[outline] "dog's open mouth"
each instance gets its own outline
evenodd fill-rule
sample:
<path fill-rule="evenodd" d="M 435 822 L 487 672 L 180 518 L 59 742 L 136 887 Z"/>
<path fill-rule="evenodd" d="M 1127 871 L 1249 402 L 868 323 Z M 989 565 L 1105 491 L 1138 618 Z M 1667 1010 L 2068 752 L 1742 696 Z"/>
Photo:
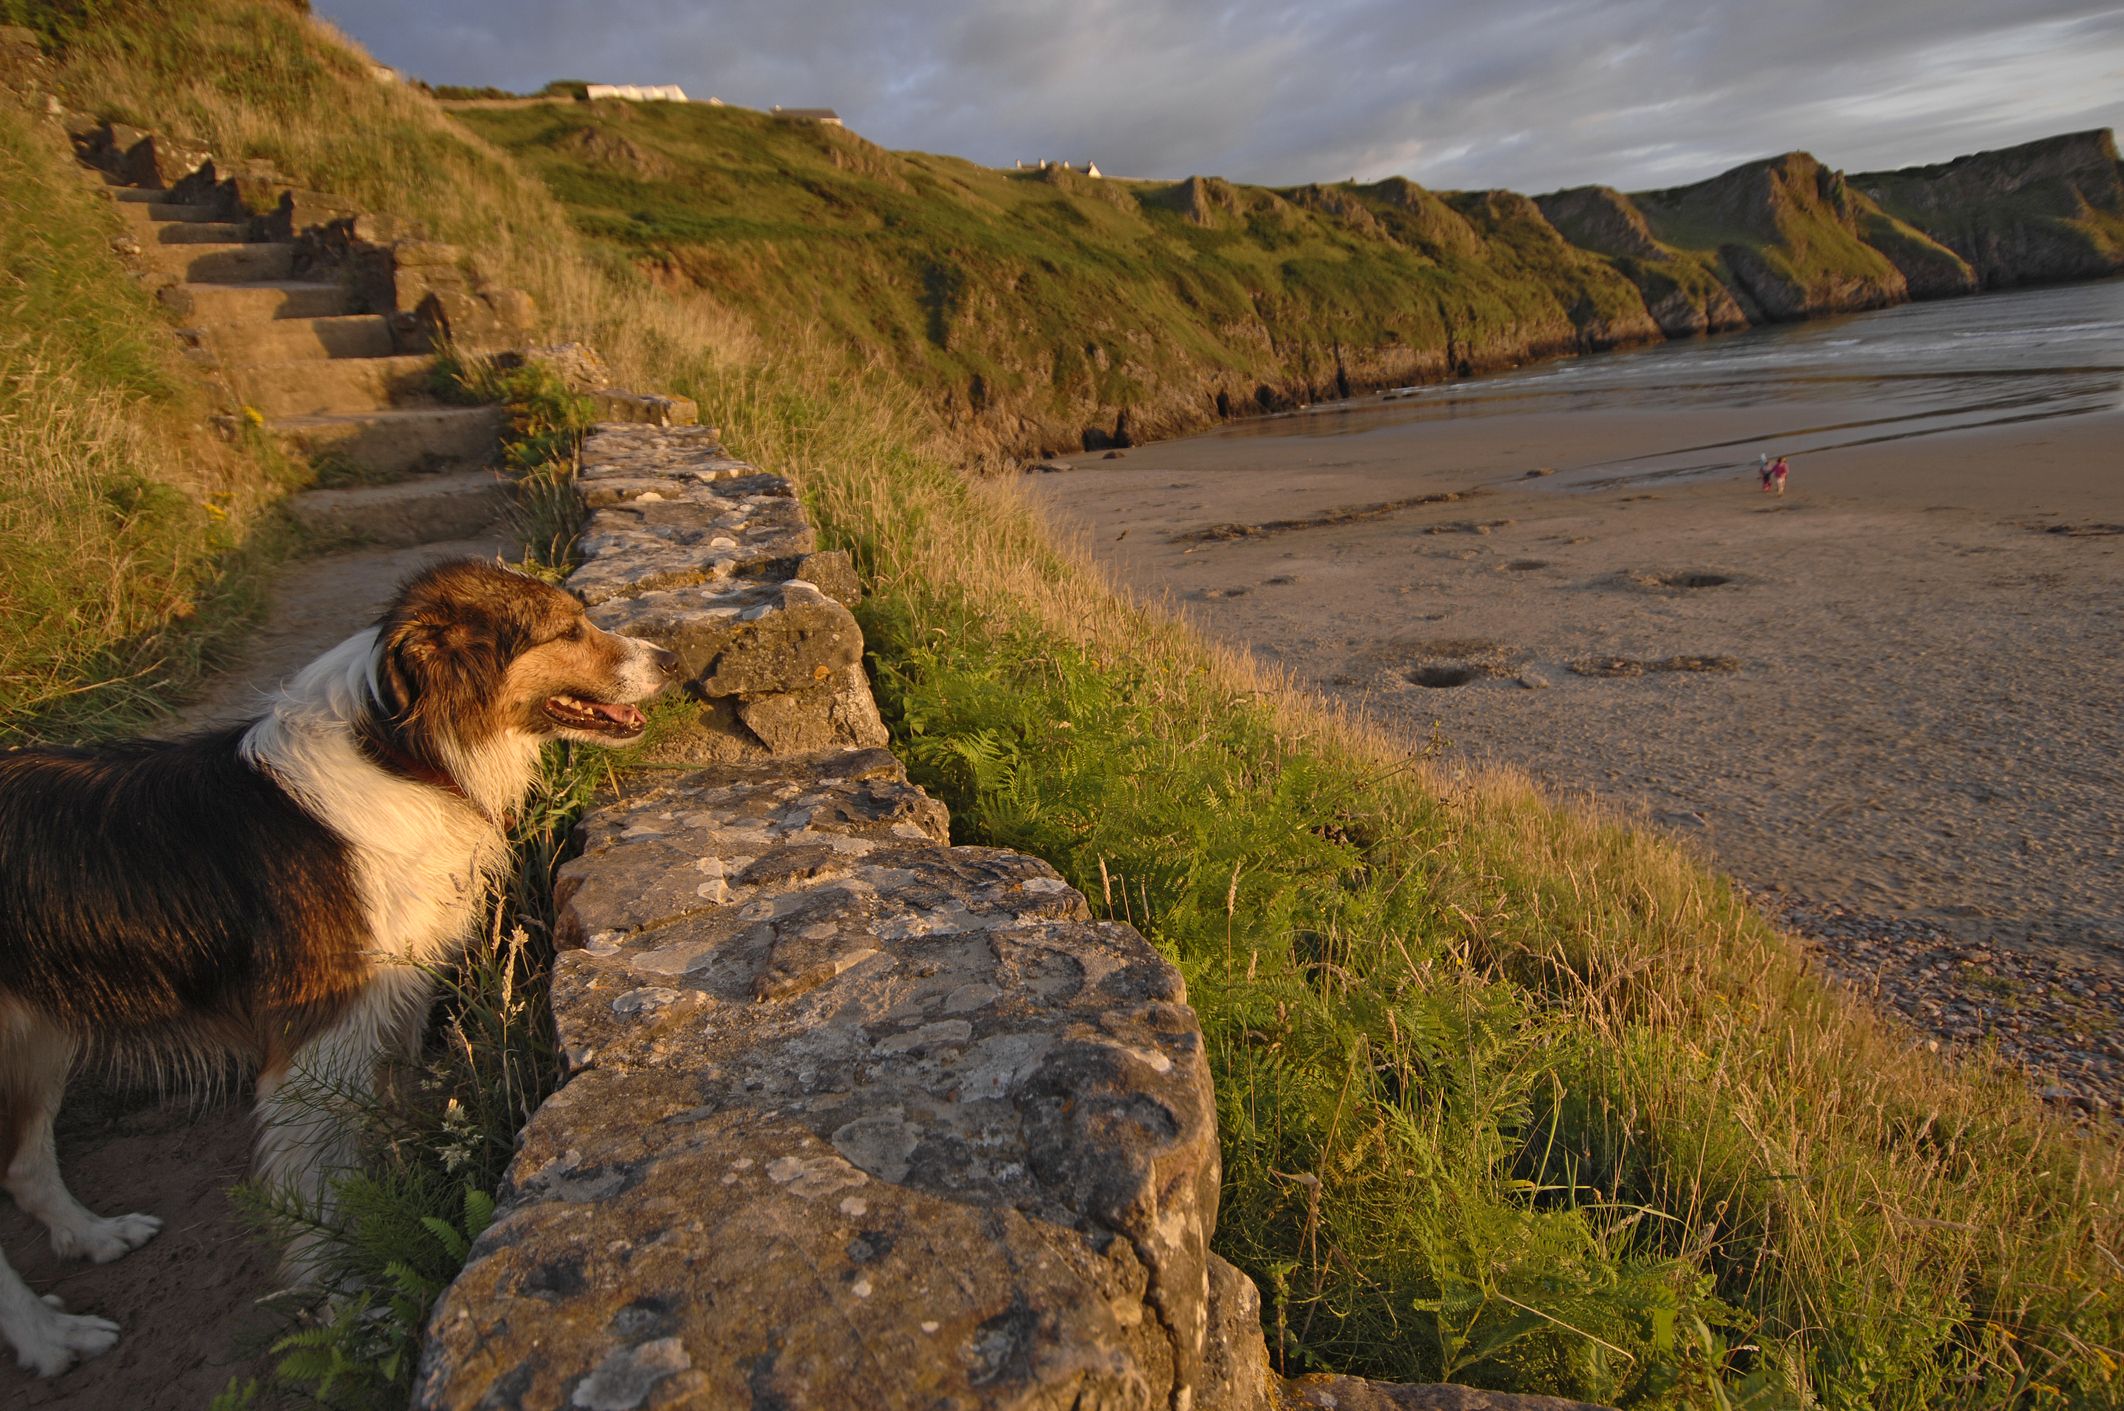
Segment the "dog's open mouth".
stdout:
<path fill-rule="evenodd" d="M 546 698 L 543 708 L 548 717 L 567 728 L 618 737 L 629 737 L 640 734 L 645 728 L 645 718 L 640 710 L 629 704 L 601 702 L 567 694 L 560 694 Z"/>

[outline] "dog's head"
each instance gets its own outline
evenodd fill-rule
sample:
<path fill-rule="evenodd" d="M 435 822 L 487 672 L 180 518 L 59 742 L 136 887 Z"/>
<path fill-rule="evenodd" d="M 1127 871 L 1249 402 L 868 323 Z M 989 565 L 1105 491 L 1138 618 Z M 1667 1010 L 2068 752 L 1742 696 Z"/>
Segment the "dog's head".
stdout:
<path fill-rule="evenodd" d="M 533 741 L 556 738 L 620 745 L 640 738 L 647 722 L 635 703 L 654 695 L 677 665 L 677 657 L 647 641 L 607 633 L 589 622 L 580 603 L 559 589 L 487 562 L 469 560 L 438 564 L 409 580 L 378 626 L 373 673 L 376 700 L 395 750 L 447 769 L 455 757 L 509 737 Z"/>

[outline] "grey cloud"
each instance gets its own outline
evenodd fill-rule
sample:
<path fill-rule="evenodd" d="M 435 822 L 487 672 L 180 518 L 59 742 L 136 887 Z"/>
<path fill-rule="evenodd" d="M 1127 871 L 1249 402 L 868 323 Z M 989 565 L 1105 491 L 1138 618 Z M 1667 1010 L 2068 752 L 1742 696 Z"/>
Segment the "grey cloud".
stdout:
<path fill-rule="evenodd" d="M 1279 184 L 1403 173 L 1435 187 L 1508 186 L 1530 191 L 1595 181 L 1632 188 L 1697 179 L 1740 161 L 1802 146 L 1847 169 L 1945 159 L 1961 152 L 2124 118 L 2124 7 L 2060 0 L 1794 0 L 1776 4 L 1730 0 L 1320 0 L 1304 7 L 1267 0 L 1091 0 L 1069 5 L 942 0 L 919 6 L 860 0 L 451 0 L 319 0 L 318 8 L 389 63 L 434 81 L 532 88 L 553 77 L 684 84 L 690 93 L 752 106 L 830 104 L 874 141 L 1005 165 L 1018 158 L 1094 159 L 1116 174 L 1175 177 L 1198 172 Z"/>

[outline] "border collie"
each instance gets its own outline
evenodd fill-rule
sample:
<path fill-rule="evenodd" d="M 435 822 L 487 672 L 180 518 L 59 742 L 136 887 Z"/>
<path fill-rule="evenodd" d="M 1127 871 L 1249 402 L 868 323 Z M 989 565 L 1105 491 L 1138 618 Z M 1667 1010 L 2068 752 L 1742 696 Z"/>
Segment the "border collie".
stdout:
<path fill-rule="evenodd" d="M 8 1194 L 47 1227 L 57 1252 L 106 1263 L 147 1242 L 161 1226 L 150 1214 L 98 1217 L 76 1202 L 60 1180 L 53 1127 L 68 1076 L 84 1063 L 163 1075 L 244 1066 L 257 1074 L 258 1175 L 320 1207 L 332 1173 L 350 1159 L 347 1124 L 302 1093 L 365 1091 L 384 1052 L 413 1045 L 430 1002 L 430 974 L 463 952 L 506 855 L 505 821 L 532 787 L 541 746 L 553 738 L 614 745 L 639 739 L 646 722 L 635 704 L 658 691 L 677 659 L 652 643 L 598 630 L 570 594 L 489 563 L 443 562 L 408 580 L 383 618 L 301 670 L 250 724 L 175 742 L 144 741 L 97 749 L 28 748 L 0 754 L 0 1155 Z M 38 1299 L 0 1255 L 0 1330 L 24 1366 L 48 1377 L 115 1344 L 117 1325 Z"/>

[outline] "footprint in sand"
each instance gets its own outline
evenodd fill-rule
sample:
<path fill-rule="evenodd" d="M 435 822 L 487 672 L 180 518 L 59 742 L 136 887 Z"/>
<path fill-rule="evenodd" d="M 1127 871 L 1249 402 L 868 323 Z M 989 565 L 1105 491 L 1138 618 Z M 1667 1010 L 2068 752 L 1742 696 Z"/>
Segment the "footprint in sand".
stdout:
<path fill-rule="evenodd" d="M 1641 591 L 1672 592 L 1728 586 L 1738 581 L 1733 575 L 1709 570 L 1684 570 L 1661 572 L 1622 570 L 1614 575 L 1612 581 L 1615 586 Z"/>
<path fill-rule="evenodd" d="M 1598 678 L 1635 678 L 1651 673 L 1711 673 L 1718 674 L 1738 672 L 1741 664 L 1737 658 L 1718 655 L 1679 655 L 1650 660 L 1617 656 L 1582 658 L 1566 662 L 1567 667 L 1577 675 Z"/>

